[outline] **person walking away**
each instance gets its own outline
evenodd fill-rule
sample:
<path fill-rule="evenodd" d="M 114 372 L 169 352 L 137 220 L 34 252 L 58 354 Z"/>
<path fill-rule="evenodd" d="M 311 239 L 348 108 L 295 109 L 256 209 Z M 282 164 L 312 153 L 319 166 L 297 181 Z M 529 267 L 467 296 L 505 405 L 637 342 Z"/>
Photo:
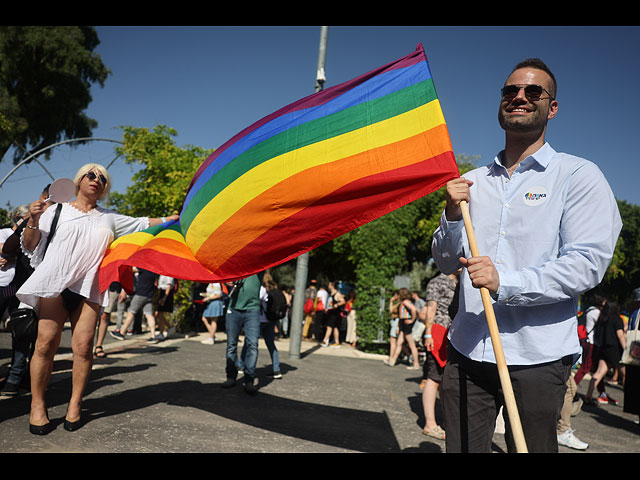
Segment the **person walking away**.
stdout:
<path fill-rule="evenodd" d="M 287 300 L 282 291 L 278 289 L 278 285 L 272 278 L 268 278 L 264 283 L 261 293 L 261 298 L 264 311 L 264 315 L 261 324 L 261 334 L 264 340 L 270 355 L 272 362 L 272 378 L 277 379 L 282 379 L 279 361 L 279 354 L 275 342 L 280 320 L 287 314 Z"/>
<path fill-rule="evenodd" d="M 153 301 L 156 293 L 158 274 L 142 268 L 134 268 L 137 272 L 136 290 L 130 304 L 120 333 L 112 336 L 120 340 L 124 340 L 124 335 L 122 335 L 122 331 L 126 332 L 133 323 L 135 317 L 138 313 L 142 312 L 147 321 L 147 325 L 150 335 L 146 342 L 156 344 L 165 339 L 159 332 L 156 332 L 156 323 L 154 314 Z"/>
<path fill-rule="evenodd" d="M 158 296 L 155 313 L 156 324 L 159 333 L 162 333 L 165 339 L 170 337 L 175 331 L 175 327 L 171 326 L 166 317 L 167 314 L 173 313 L 174 307 L 174 294 L 177 289 L 178 283 L 176 279 L 168 276 L 159 275 L 157 283 L 158 293 L 157 291 Z"/>
<path fill-rule="evenodd" d="M 601 383 L 610 369 L 615 367 L 619 363 L 626 344 L 626 340 L 624 332 L 624 325 L 620 315 L 620 309 L 617 302 L 607 300 L 602 308 L 600 315 L 596 324 L 594 335 L 594 340 L 597 347 L 598 356 L 597 361 L 597 368 L 591 379 L 585 395 L 585 402 L 590 405 L 605 404 L 609 403 L 616 404 L 619 402 L 610 397 L 605 393 L 599 395 L 595 401 L 592 397 L 594 388 Z"/>
<path fill-rule="evenodd" d="M 227 284 L 230 291 L 229 304 L 226 319 L 227 344 L 226 351 L 226 381 L 222 384 L 222 388 L 232 388 L 236 383 L 239 369 L 244 372 L 244 388 L 245 392 L 252 395 L 258 392 L 255 380 L 256 374 L 255 370 L 258 356 L 258 343 L 260 331 L 260 289 L 265 272 L 251 276 L 238 282 Z M 243 348 L 245 352 L 244 358 L 238 357 L 238 345 L 240 333 L 244 328 L 244 343 Z"/>
<path fill-rule="evenodd" d="M 571 418 L 574 407 L 574 401 L 573 401 L 577 391 L 577 386 L 572 376 L 571 375 L 567 381 L 567 390 L 565 394 L 564 400 L 559 419 L 557 429 L 557 440 L 559 445 L 578 450 L 586 450 L 588 447 L 588 443 L 584 442 L 577 437 L 574 432 L 575 432 L 571 425 Z"/>
<path fill-rule="evenodd" d="M 580 341 L 582 350 L 581 360 L 581 364 L 573 377 L 577 387 L 586 374 L 592 375 L 595 371 L 597 367 L 597 349 L 594 343 L 594 330 L 602 308 L 605 303 L 605 298 L 593 291 L 589 291 L 583 297 L 585 302 L 584 317 L 584 332 L 585 338 Z M 600 394 L 605 393 L 605 382 L 598 382 L 597 389 Z M 574 401 L 581 401 L 580 398 Z"/>

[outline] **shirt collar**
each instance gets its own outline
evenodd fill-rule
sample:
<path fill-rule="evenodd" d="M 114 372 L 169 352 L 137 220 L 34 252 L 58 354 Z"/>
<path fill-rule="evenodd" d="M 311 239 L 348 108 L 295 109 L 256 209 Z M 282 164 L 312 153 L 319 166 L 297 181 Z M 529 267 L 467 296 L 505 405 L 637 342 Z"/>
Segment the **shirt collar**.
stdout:
<path fill-rule="evenodd" d="M 538 150 L 521 162 L 521 165 L 527 166 L 531 162 L 536 162 L 544 169 L 546 169 L 556 152 L 549 144 L 547 141 L 539 150 Z M 502 158 L 504 153 L 503 149 L 494 159 L 492 166 L 494 168 L 501 169 L 505 168 L 502 163 Z"/>

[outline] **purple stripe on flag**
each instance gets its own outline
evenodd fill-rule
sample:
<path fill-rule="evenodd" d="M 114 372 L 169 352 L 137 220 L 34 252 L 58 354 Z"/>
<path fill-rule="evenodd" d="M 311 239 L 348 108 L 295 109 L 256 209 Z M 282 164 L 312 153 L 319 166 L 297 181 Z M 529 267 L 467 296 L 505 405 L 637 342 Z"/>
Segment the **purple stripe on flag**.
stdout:
<path fill-rule="evenodd" d="M 422 44 L 418 44 L 414 52 L 398 60 L 394 61 L 346 82 L 311 95 L 286 106 L 279 110 L 263 118 L 240 132 L 214 151 L 215 152 L 206 159 L 196 172 L 189 185 L 187 191 L 189 191 L 203 171 L 221 154 L 231 145 L 235 143 L 248 134 L 265 124 L 282 115 L 296 111 L 321 105 L 326 103 L 343 94 L 347 91 L 386 71 L 407 67 L 426 60 L 426 56 Z"/>

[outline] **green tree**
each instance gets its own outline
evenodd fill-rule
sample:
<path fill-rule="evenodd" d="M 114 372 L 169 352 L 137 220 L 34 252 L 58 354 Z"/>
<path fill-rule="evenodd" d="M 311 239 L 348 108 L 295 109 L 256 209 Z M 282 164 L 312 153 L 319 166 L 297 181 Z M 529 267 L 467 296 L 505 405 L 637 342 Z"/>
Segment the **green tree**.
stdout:
<path fill-rule="evenodd" d="M 92 100 L 90 93 L 91 84 L 97 82 L 102 86 L 110 72 L 93 50 L 100 44 L 95 28 L 87 26 L 0 26 L 0 160 L 12 146 L 16 147 L 13 157 L 15 164 L 25 155 L 64 139 L 89 137 L 98 123 L 83 112 Z"/>
<path fill-rule="evenodd" d="M 175 143 L 176 131 L 160 124 L 151 131 L 145 128 L 123 127 L 123 145 L 116 149 L 118 154 L 122 155 L 125 163 L 139 168 L 132 177 L 133 182 L 124 193 L 112 192 L 106 205 L 121 213 L 134 216 L 146 216 L 157 217 L 179 213 L 189 184 L 198 168 L 211 152 L 195 146 L 178 147 Z M 181 280 L 175 296 L 175 308 L 173 314 L 168 316 L 169 320 L 180 328 L 184 327 L 185 313 L 191 304 L 190 293 L 193 282 Z"/>
<path fill-rule="evenodd" d="M 0 228 L 8 228 L 12 227 L 12 222 L 10 216 L 11 212 L 6 210 L 6 209 L 0 207 Z"/>
<path fill-rule="evenodd" d="M 133 182 L 124 193 L 114 192 L 110 194 L 109 206 L 124 214 L 136 216 L 163 216 L 179 213 L 189 184 L 198 168 L 211 152 L 198 147 L 188 145 L 181 148 L 175 144 L 176 130 L 160 124 L 152 130 L 128 126 L 122 127 L 123 133 L 122 146 L 116 148 L 116 152 L 123 157 L 124 163 L 140 167 L 131 178 Z"/>
<path fill-rule="evenodd" d="M 599 288 L 606 297 L 617 301 L 621 304 L 628 302 L 634 289 L 640 287 L 640 258 L 637 254 L 640 250 L 640 207 L 623 200 L 617 200 L 618 205 L 623 224 L 612 262 Z"/>

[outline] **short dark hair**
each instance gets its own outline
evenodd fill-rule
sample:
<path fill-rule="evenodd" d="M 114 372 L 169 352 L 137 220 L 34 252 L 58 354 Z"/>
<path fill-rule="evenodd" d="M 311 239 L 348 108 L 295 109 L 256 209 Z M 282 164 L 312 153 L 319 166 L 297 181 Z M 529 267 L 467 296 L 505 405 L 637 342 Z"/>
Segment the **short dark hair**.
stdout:
<path fill-rule="evenodd" d="M 549 68 L 541 59 L 537 58 L 528 58 L 518 63 L 513 69 L 511 73 L 522 68 L 533 68 L 541 70 L 547 73 L 551 77 L 552 81 L 552 87 L 551 95 L 555 98 L 557 94 L 557 84 L 555 76 Z"/>

